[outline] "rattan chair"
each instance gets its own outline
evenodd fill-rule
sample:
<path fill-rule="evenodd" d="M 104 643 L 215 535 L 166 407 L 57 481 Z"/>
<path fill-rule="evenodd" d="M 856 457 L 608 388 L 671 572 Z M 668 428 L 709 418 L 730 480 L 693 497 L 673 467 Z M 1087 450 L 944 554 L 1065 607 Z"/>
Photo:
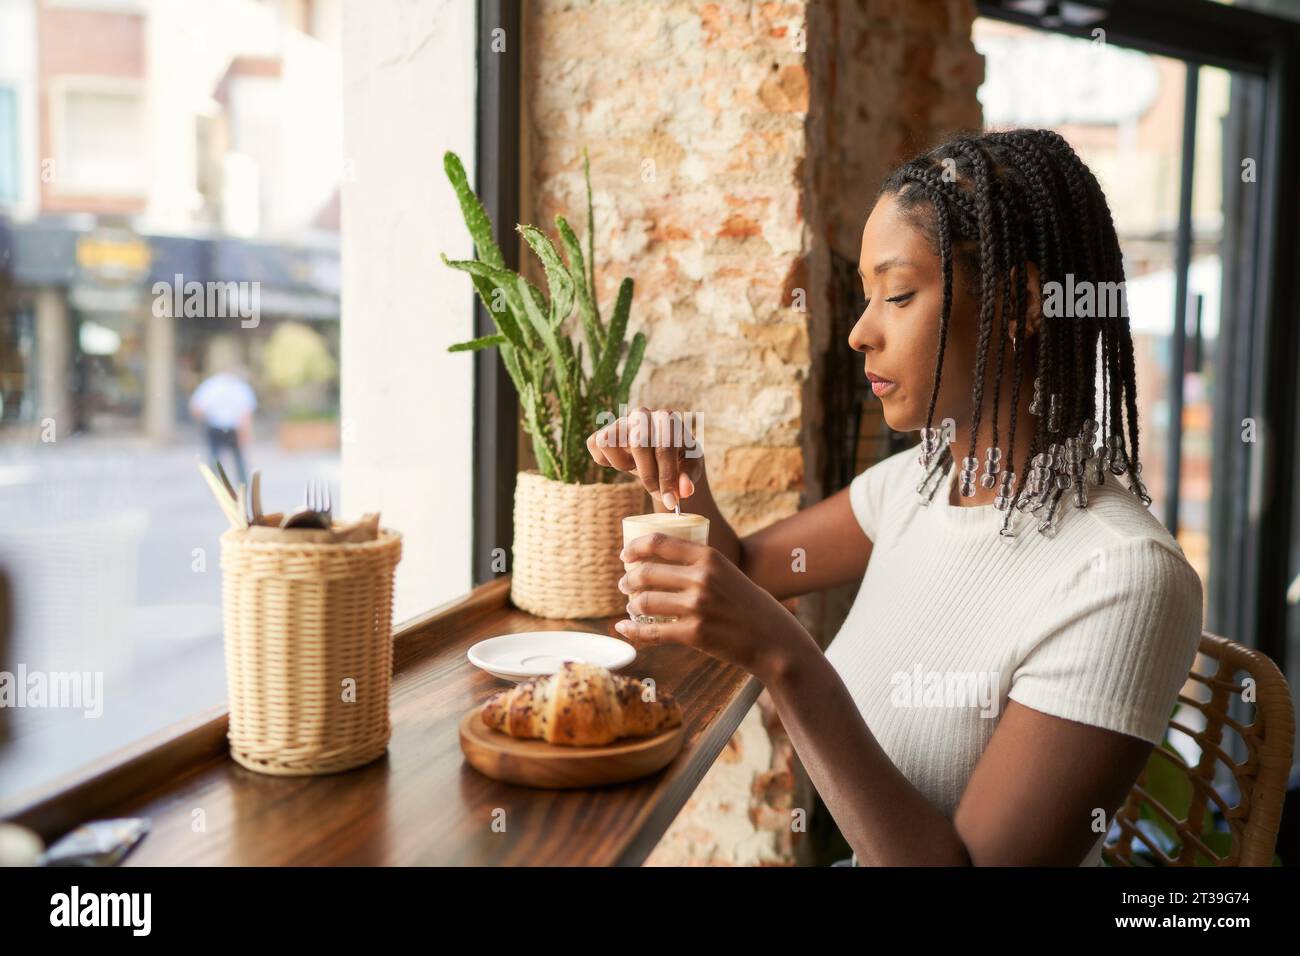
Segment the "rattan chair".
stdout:
<path fill-rule="evenodd" d="M 1113 866 L 1132 866 L 1145 860 L 1159 866 L 1271 866 L 1291 764 L 1294 733 L 1294 712 L 1288 684 L 1272 660 L 1257 651 L 1208 632 L 1203 632 L 1198 654 L 1179 702 L 1185 705 L 1170 718 L 1170 729 L 1187 736 L 1199 750 L 1200 757 L 1191 766 L 1167 747 L 1156 747 L 1151 761 L 1165 760 L 1190 782 L 1186 817 L 1163 805 L 1146 789 L 1153 764 L 1149 763 L 1114 818 L 1120 837 L 1103 848 L 1104 861 Z M 1211 803 L 1218 807 L 1226 823 L 1230 841 L 1219 838 L 1217 850 L 1201 839 Z M 1243 723 L 1230 714 L 1229 706 L 1242 697 L 1245 678 L 1253 680 L 1255 698 L 1250 723 Z M 1148 821 L 1158 817 L 1164 833 L 1172 829 L 1177 839 L 1171 853 L 1137 825 L 1144 816 Z M 1215 784 L 1216 764 L 1228 769 L 1240 799 L 1230 807 Z M 1204 719 L 1204 728 L 1197 729 L 1184 721 L 1187 716 L 1199 724 L 1198 712 Z M 1233 748 L 1229 742 L 1232 735 L 1240 736 L 1242 747 Z M 1237 763 L 1231 751 L 1244 751 L 1244 759 Z"/>

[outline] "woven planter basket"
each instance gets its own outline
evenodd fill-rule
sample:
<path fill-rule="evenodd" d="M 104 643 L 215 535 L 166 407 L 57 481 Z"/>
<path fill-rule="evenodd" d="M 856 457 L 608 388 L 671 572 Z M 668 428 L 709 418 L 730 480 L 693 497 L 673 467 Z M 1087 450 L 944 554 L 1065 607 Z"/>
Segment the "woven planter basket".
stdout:
<path fill-rule="evenodd" d="M 618 590 L 617 583 L 625 571 L 618 557 L 622 544 L 622 518 L 647 512 L 646 491 L 639 481 L 625 477 L 611 484 L 572 484 L 551 480 L 532 469 L 518 472 L 514 503 L 514 533 L 511 601 L 518 607 L 540 617 L 560 619 L 613 616 L 626 612 L 627 596 Z"/>
<path fill-rule="evenodd" d="M 394 570 L 401 557 L 401 535 L 383 528 L 375 541 L 345 544 L 286 543 L 248 540 L 245 532 L 230 530 L 221 535 L 224 642 L 229 701 L 229 742 L 232 759 L 251 770 L 278 775 L 322 774 L 345 770 L 373 761 L 385 752 L 391 732 L 389 713 L 392 666 L 392 599 Z"/>

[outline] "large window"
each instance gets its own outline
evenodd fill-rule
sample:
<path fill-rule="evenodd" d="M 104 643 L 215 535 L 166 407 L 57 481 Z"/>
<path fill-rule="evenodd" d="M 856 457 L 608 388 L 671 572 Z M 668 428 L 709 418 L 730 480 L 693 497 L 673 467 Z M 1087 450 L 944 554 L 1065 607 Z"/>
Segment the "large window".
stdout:
<path fill-rule="evenodd" d="M 195 466 L 215 452 L 234 481 L 260 469 L 267 510 L 295 509 L 307 478 L 328 479 L 340 496 L 340 186 L 349 172 L 342 143 L 341 4 L 227 0 L 221 3 L 134 2 L 21 4 L 31 18 L 3 23 L 6 78 L 0 89 L 0 202 L 29 182 L 35 195 L 0 221 L 0 583 L 9 600 L 0 599 L 0 669 L 11 695 L 0 708 L 0 807 L 176 723 L 224 703 L 219 537 L 228 525 Z M 29 129 L 14 117 L 21 103 L 41 104 Z M 240 397 L 250 394 L 256 405 L 246 417 Z"/>

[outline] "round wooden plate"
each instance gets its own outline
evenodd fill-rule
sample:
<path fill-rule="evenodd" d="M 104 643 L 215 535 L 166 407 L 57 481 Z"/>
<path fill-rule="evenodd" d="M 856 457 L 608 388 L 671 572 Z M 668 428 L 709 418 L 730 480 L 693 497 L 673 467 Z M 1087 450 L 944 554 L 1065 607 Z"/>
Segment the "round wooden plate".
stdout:
<path fill-rule="evenodd" d="M 470 765 L 488 777 L 515 785 L 551 789 L 581 788 L 619 783 L 640 778 L 660 770 L 670 762 L 681 749 L 684 737 L 684 724 L 653 737 L 624 739 L 605 746 L 579 747 L 555 745 L 539 740 L 514 738 L 486 726 L 481 719 L 481 707 L 476 707 L 464 716 L 459 726 L 461 747 Z"/>

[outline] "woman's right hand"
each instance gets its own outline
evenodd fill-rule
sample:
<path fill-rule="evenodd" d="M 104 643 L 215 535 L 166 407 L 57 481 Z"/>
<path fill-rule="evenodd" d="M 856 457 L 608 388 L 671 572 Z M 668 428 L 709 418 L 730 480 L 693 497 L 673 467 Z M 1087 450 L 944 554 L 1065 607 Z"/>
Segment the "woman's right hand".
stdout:
<path fill-rule="evenodd" d="M 589 452 L 598 465 L 611 467 L 637 476 L 650 494 L 659 497 L 667 510 L 673 510 L 678 499 L 694 494 L 695 484 L 704 474 L 703 449 L 695 440 L 680 413 L 667 409 L 650 410 L 639 406 L 625 416 L 593 432 L 586 441 Z"/>

